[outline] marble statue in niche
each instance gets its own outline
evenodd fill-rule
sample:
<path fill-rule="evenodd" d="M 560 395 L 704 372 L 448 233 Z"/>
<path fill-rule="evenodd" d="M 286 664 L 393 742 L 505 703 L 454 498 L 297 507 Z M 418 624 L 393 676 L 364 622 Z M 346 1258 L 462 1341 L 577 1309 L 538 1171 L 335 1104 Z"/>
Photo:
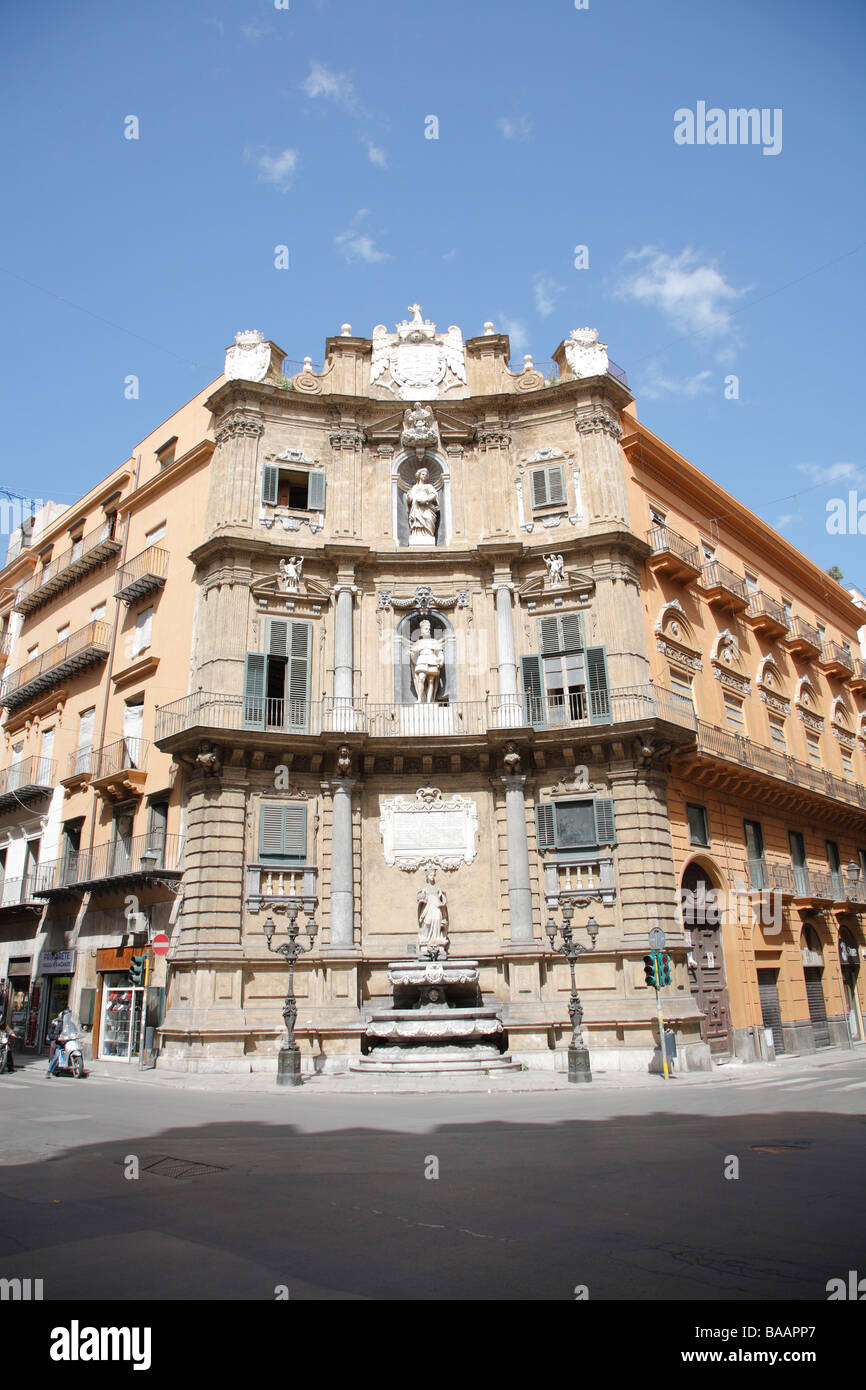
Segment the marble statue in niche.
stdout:
<path fill-rule="evenodd" d="M 411 644 L 409 654 L 414 689 L 418 700 L 425 703 L 433 703 L 438 694 L 442 670 L 445 664 L 444 642 L 432 635 L 431 622 L 424 618 L 419 624 L 419 635 Z"/>
<path fill-rule="evenodd" d="M 410 545 L 434 546 L 439 515 L 439 503 L 436 489 L 429 481 L 429 471 L 423 467 L 417 470 L 415 483 L 406 493 L 408 510 Z"/>

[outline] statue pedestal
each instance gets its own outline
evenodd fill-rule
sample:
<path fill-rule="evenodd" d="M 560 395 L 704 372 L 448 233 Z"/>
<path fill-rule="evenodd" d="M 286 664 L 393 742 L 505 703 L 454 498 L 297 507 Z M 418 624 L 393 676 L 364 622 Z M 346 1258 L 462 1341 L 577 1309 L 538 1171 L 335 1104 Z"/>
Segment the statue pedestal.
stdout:
<path fill-rule="evenodd" d="M 427 736 L 454 734 L 454 711 L 451 706 L 432 703 L 419 702 L 415 704 L 401 706 L 399 715 L 400 733 L 411 736 Z"/>
<path fill-rule="evenodd" d="M 479 988 L 479 972 L 477 960 L 425 960 L 421 958 L 389 963 L 389 980 L 393 987 L 394 1007 L 374 1013 L 365 1031 L 362 1045 L 364 1054 L 353 1070 L 393 1073 L 513 1070 L 519 1067 L 506 1053 L 507 1039 L 498 1008 L 484 1005 Z"/>
<path fill-rule="evenodd" d="M 410 532 L 408 544 L 410 548 L 436 548 L 436 544 L 435 537 L 423 532 Z"/>

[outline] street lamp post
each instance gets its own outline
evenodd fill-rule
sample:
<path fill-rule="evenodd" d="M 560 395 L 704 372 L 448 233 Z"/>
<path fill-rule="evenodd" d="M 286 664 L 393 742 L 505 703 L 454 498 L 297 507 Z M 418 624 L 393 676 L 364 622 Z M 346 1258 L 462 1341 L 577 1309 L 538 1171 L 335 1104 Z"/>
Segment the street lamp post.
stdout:
<path fill-rule="evenodd" d="M 263 925 L 269 951 L 282 955 L 287 962 L 289 971 L 287 992 L 282 1012 L 287 1032 L 287 1040 L 278 1055 L 277 1085 L 302 1085 L 299 1049 L 295 1039 L 295 1027 L 297 1016 L 297 1007 L 293 983 L 294 969 L 299 957 L 313 950 L 317 928 L 315 917 L 311 917 L 310 924 L 304 933 L 309 936 L 310 943 L 308 947 L 301 946 L 297 940 L 300 930 L 297 924 L 298 906 L 292 905 L 289 909 L 289 922 L 287 930 L 288 941 L 276 947 L 272 945 L 275 932 L 275 925 L 270 914 Z"/>
<path fill-rule="evenodd" d="M 572 1028 L 572 1038 L 568 1050 L 568 1079 L 570 1083 L 592 1082 L 589 1050 L 584 1041 L 582 1029 L 583 1011 L 576 985 L 575 966 L 580 955 L 595 950 L 599 928 L 594 918 L 590 916 L 586 925 L 591 943 L 588 947 L 574 940 L 572 925 L 575 903 L 568 898 L 561 901 L 562 925 L 559 930 L 553 916 L 553 901 L 548 901 L 549 913 L 546 931 L 552 949 L 564 956 L 570 968 L 571 980 L 571 991 L 568 1010 Z M 560 945 L 556 944 L 557 929 L 561 936 Z"/>

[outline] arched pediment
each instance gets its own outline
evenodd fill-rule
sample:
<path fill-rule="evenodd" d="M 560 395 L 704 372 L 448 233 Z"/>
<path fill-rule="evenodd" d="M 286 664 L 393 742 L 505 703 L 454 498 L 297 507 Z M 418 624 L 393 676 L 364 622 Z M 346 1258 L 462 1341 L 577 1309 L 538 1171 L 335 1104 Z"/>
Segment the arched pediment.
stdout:
<path fill-rule="evenodd" d="M 742 656 L 737 636 L 729 629 L 723 629 L 718 635 L 714 644 L 711 655 L 711 662 L 714 676 L 725 686 L 741 695 L 749 694 L 751 683 L 743 668 Z"/>
<path fill-rule="evenodd" d="M 772 657 L 766 656 L 759 663 L 756 675 L 756 686 L 759 691 L 762 702 L 779 714 L 786 715 L 790 714 L 790 700 L 785 692 L 785 682 L 781 671 Z"/>
<path fill-rule="evenodd" d="M 795 702 L 799 717 L 804 724 L 815 732 L 819 733 L 823 731 L 825 723 L 823 716 L 819 713 L 819 706 L 817 694 L 808 677 L 804 676 L 800 680 L 797 687 Z"/>
<path fill-rule="evenodd" d="M 692 670 L 700 670 L 702 666 L 701 652 L 683 608 L 677 599 L 665 604 L 660 611 L 654 625 L 654 629 L 657 635 L 657 646 L 659 651 L 673 661 L 681 664 Z"/>

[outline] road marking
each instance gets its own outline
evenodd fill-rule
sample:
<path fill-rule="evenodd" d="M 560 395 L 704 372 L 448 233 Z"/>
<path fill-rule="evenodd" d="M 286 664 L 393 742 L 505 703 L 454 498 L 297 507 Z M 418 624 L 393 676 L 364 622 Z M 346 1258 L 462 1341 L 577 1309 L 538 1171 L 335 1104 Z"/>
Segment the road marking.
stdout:
<path fill-rule="evenodd" d="M 72 1115 L 62 1115 L 39 1117 L 30 1117 L 30 1123 L 52 1123 L 73 1122 L 89 1120 L 94 1117 L 90 1115 L 78 1114 Z"/>

